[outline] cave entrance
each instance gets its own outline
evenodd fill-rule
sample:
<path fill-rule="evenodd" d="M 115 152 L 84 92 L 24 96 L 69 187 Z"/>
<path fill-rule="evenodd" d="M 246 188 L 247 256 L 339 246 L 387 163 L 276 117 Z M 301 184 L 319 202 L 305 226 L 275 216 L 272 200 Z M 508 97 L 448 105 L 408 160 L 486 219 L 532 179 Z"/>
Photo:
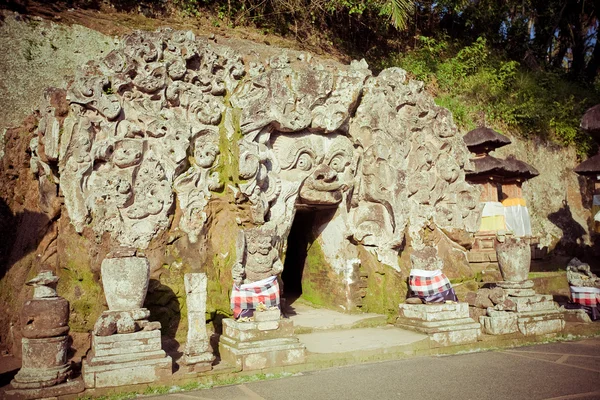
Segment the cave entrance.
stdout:
<path fill-rule="evenodd" d="M 316 210 L 298 210 L 295 215 L 287 241 L 287 249 L 284 264 L 284 268 L 281 277 L 283 284 L 283 295 L 288 306 L 298 299 L 302 294 L 302 279 L 308 251 L 309 244 L 314 240 L 314 234 L 313 230 L 317 212 Z"/>

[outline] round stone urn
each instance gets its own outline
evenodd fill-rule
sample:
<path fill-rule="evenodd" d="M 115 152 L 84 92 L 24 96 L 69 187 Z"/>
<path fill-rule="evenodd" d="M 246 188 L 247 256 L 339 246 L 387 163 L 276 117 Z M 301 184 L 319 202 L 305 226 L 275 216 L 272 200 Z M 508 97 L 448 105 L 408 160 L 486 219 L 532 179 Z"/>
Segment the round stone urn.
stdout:
<path fill-rule="evenodd" d="M 515 237 L 507 235 L 504 239 L 500 238 L 495 244 L 500 271 L 504 281 L 513 282 L 522 282 L 527 280 L 530 268 L 531 260 L 531 252 L 530 243 L 528 238 Z"/>
<path fill-rule="evenodd" d="M 144 257 L 128 256 L 130 257 L 108 258 L 102 262 L 101 269 L 102 282 L 106 299 L 110 311 L 128 311 L 142 308 L 146 295 L 148 287 L 150 272 L 150 268 L 148 260 Z"/>

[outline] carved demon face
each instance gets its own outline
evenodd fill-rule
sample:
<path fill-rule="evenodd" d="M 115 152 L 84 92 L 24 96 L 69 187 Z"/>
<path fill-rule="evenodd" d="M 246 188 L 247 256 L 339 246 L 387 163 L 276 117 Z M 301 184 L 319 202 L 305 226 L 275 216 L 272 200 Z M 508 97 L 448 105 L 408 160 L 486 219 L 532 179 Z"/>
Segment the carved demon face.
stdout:
<path fill-rule="evenodd" d="M 280 176 L 282 180 L 300 183 L 298 203 L 311 206 L 330 206 L 338 204 L 342 199 L 342 193 L 352 186 L 354 175 L 353 146 L 348 138 L 339 134 L 322 135 L 310 133 L 301 133 L 297 134 L 277 134 L 272 136 L 271 141 L 273 150 L 281 169 Z"/>

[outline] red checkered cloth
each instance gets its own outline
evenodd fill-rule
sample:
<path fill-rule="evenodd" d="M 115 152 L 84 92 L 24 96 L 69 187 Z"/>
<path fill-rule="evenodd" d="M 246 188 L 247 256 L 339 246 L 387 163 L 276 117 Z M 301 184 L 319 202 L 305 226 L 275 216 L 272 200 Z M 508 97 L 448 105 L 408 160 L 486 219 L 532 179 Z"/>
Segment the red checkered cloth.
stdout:
<path fill-rule="evenodd" d="M 236 320 L 244 310 L 255 310 L 261 302 L 267 307 L 280 307 L 280 292 L 276 275 L 263 280 L 239 286 L 239 287 L 234 284 L 231 295 L 231 308 Z"/>
<path fill-rule="evenodd" d="M 412 269 L 410 272 L 409 284 L 410 288 L 414 295 L 422 298 L 450 290 L 452 287 L 450 282 L 446 276 L 440 271 L 442 270 L 429 271 L 417 269 Z"/>
<path fill-rule="evenodd" d="M 577 287 L 571 286 L 570 289 L 573 302 L 579 304 L 586 306 L 597 307 L 600 303 L 600 289 L 593 287 Z"/>

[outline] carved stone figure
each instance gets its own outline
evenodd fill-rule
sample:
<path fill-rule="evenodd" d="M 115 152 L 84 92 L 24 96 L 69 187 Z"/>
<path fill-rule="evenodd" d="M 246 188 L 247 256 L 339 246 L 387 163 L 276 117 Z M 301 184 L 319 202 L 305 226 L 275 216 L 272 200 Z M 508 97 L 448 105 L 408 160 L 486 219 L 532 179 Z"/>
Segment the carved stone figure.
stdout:
<path fill-rule="evenodd" d="M 569 263 L 567 267 L 567 278 L 569 285 L 579 287 L 591 287 L 600 288 L 600 278 L 593 273 L 591 271 L 589 264 L 583 263 L 577 258 L 573 258 Z"/>
<path fill-rule="evenodd" d="M 274 245 L 274 232 L 264 228 L 258 227 L 239 232 L 236 248 L 238 258 L 232 269 L 234 283 L 238 286 L 244 283 L 250 283 L 262 280 L 266 278 L 280 274 L 283 270 L 283 265 L 279 257 L 278 251 Z"/>

